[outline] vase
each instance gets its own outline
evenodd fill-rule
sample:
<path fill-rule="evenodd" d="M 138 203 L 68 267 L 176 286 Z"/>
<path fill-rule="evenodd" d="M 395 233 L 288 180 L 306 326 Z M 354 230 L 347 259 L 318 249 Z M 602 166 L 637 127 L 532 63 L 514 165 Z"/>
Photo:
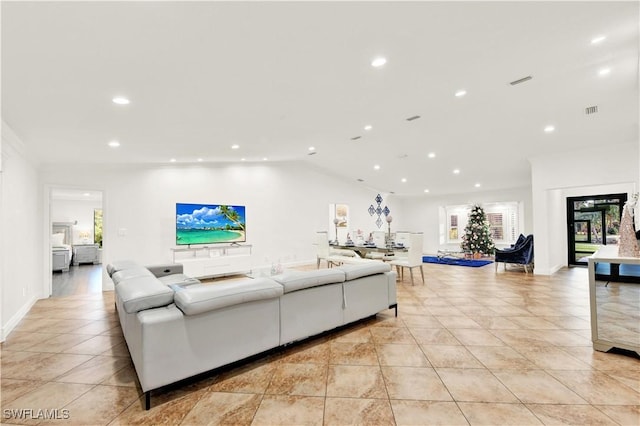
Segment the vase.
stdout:
<path fill-rule="evenodd" d="M 473 259 L 480 259 L 481 257 L 481 253 L 477 252 L 474 252 L 473 255 Z"/>

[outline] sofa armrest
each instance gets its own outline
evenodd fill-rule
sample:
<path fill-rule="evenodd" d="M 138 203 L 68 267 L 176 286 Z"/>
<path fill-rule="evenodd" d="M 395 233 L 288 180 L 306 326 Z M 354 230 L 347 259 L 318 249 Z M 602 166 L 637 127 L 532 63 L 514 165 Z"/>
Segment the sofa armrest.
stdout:
<path fill-rule="evenodd" d="M 397 289 L 396 291 L 397 274 L 395 270 L 383 273 L 387 276 L 388 282 L 388 301 L 390 306 L 397 304 Z M 396 314 L 397 317 L 397 311 Z"/>
<path fill-rule="evenodd" d="M 145 266 L 154 276 L 158 278 L 169 275 L 178 274 L 183 274 L 183 264 L 178 264 L 171 263 L 169 264 L 164 264 Z"/>
<path fill-rule="evenodd" d="M 149 275 L 147 276 L 134 277 L 121 282 L 116 288 L 116 292 L 118 297 L 122 302 L 124 309 L 127 313 L 133 313 L 153 308 L 170 305 L 174 300 L 174 290 L 161 283 L 158 279 Z"/>
<path fill-rule="evenodd" d="M 392 270 L 391 265 L 386 263 L 372 260 L 365 263 L 349 265 L 345 266 L 340 266 L 338 269 L 344 272 L 346 281 L 353 280 L 358 278 L 376 274 L 380 273 L 384 273 L 388 272 Z"/>

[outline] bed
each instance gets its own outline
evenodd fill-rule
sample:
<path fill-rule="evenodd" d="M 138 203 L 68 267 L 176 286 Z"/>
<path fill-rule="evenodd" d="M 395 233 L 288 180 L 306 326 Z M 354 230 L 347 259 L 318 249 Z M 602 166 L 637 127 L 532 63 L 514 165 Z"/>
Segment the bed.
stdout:
<path fill-rule="evenodd" d="M 72 248 L 71 243 L 73 223 L 59 222 L 54 222 L 52 225 L 51 246 L 52 258 L 52 271 L 68 272 L 72 257 Z"/>

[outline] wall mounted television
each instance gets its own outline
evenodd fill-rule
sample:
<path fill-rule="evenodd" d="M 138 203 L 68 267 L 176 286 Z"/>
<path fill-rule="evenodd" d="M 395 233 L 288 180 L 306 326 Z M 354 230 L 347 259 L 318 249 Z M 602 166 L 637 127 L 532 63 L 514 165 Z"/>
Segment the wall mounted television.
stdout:
<path fill-rule="evenodd" d="M 229 205 L 198 204 L 176 203 L 176 245 L 195 245 L 221 243 L 237 243 L 246 241 L 246 229 L 245 206 Z"/>

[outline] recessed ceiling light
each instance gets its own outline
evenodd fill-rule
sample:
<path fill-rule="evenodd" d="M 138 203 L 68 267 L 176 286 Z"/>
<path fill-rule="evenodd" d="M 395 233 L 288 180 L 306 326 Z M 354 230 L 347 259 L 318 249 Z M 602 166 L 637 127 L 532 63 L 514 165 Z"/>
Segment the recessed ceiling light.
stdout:
<path fill-rule="evenodd" d="M 91 195 L 91 194 L 87 192 L 88 193 L 83 193 L 83 196 L 88 197 Z"/>
<path fill-rule="evenodd" d="M 264 156 L 263 161 L 268 161 L 268 159 L 269 158 L 265 157 Z"/>
<path fill-rule="evenodd" d="M 130 100 L 124 97 L 114 97 L 112 100 L 113 103 L 120 105 L 126 105 L 130 104 Z"/>
<path fill-rule="evenodd" d="M 602 76 L 607 75 L 611 72 L 611 69 L 609 68 L 604 68 L 600 70 L 599 70 L 598 74 Z"/>
<path fill-rule="evenodd" d="M 246 161 L 246 158 L 241 158 L 241 161 Z"/>
<path fill-rule="evenodd" d="M 424 193 L 429 193 L 429 189 L 424 189 Z"/>
<path fill-rule="evenodd" d="M 407 181 L 407 179 L 406 178 L 402 178 L 401 181 L 401 182 L 406 183 Z"/>
<path fill-rule="evenodd" d="M 378 170 L 380 169 L 380 165 L 377 165 L 377 164 L 373 166 L 374 170 Z"/>
<path fill-rule="evenodd" d="M 111 141 L 108 144 L 109 147 L 115 148 L 120 146 L 120 142 L 115 140 Z"/>
<path fill-rule="evenodd" d="M 552 125 L 549 125 L 544 128 L 544 132 L 549 133 L 553 132 L 555 129 L 556 128 Z"/>
<path fill-rule="evenodd" d="M 241 147 L 237 144 L 233 144 L 232 146 L 231 144 L 231 149 L 238 149 Z"/>
<path fill-rule="evenodd" d="M 461 97 L 465 96 L 467 92 L 465 91 L 467 90 L 460 90 L 455 93 L 456 98 L 457 97 Z"/>
<path fill-rule="evenodd" d="M 371 66 L 378 68 L 386 64 L 387 61 L 386 58 L 382 57 L 377 57 L 371 62 Z"/>
<path fill-rule="evenodd" d="M 373 128 L 372 127 L 371 125 L 366 125 L 365 127 L 364 125 L 364 130 L 369 131 Z"/>
<path fill-rule="evenodd" d="M 591 44 L 597 44 L 605 40 L 606 38 L 606 36 L 597 36 L 591 40 Z"/>
<path fill-rule="evenodd" d="M 436 156 L 437 155 L 433 152 L 431 152 L 428 154 L 428 158 L 435 158 Z"/>
<path fill-rule="evenodd" d="M 176 162 L 176 159 L 175 158 L 171 158 L 170 161 L 171 162 Z"/>
<path fill-rule="evenodd" d="M 202 158 L 198 158 L 197 160 L 198 162 L 202 162 L 204 160 Z"/>
<path fill-rule="evenodd" d="M 311 146 L 307 149 L 310 151 L 315 151 L 315 147 Z"/>
<path fill-rule="evenodd" d="M 453 172 L 455 174 L 460 174 L 460 170 L 458 169 L 454 169 Z"/>
<path fill-rule="evenodd" d="M 478 188 L 482 185 L 479 183 L 475 183 L 474 187 L 475 186 L 477 188 Z"/>

